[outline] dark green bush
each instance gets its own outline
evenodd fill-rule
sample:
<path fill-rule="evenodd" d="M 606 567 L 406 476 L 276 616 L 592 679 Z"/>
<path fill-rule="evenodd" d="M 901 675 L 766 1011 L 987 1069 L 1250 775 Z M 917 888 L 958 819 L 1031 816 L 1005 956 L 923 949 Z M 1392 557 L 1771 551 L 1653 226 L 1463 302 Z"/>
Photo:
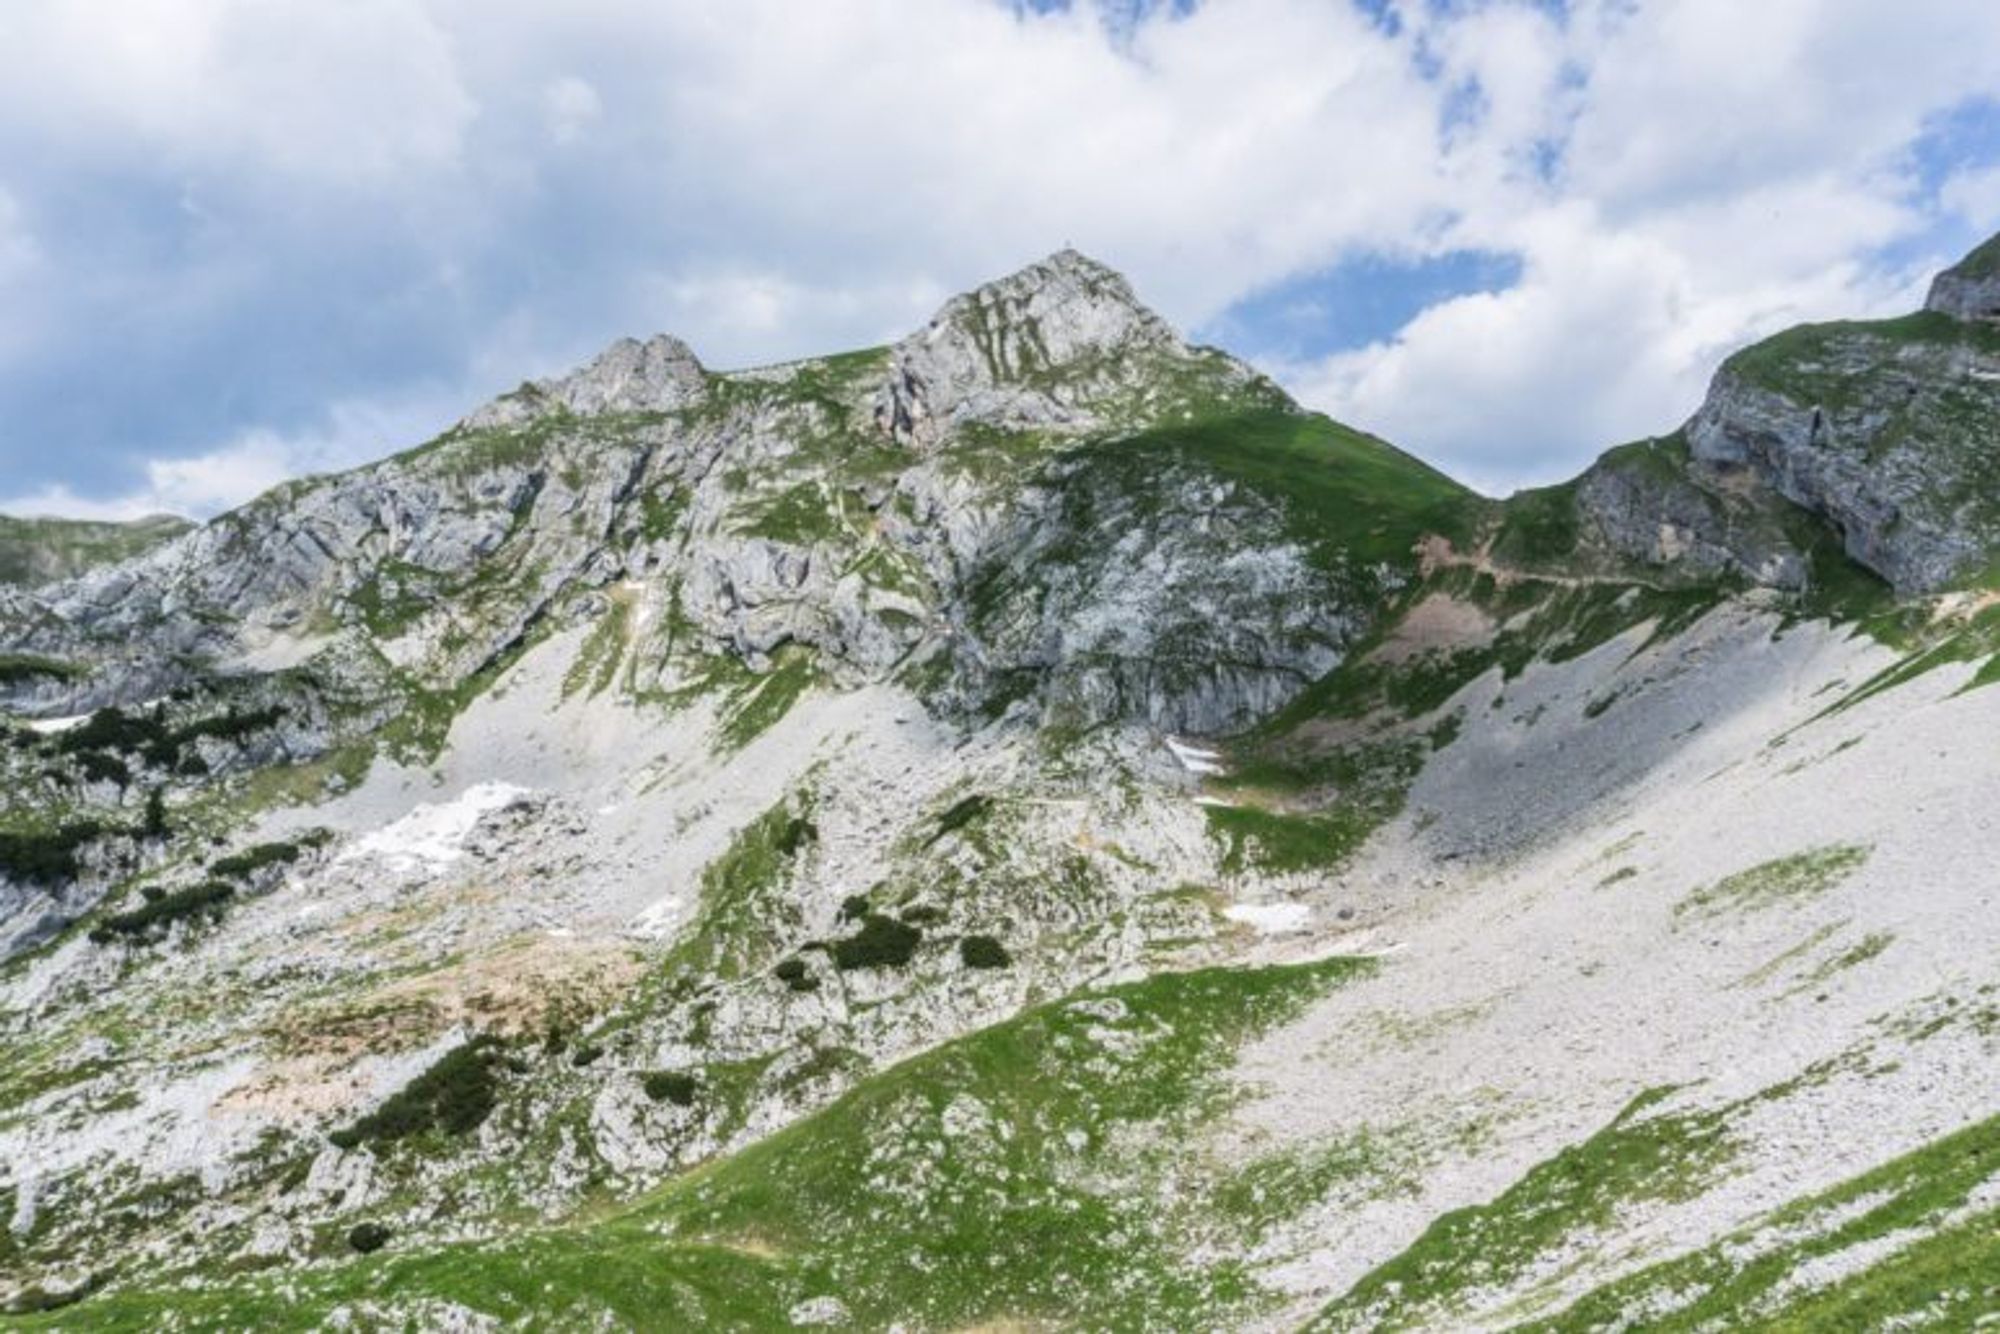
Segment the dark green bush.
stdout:
<path fill-rule="evenodd" d="M 392 1230 L 383 1224 L 372 1222 L 365 1222 L 357 1225 L 349 1231 L 347 1239 L 351 1248 L 358 1253 L 367 1254 L 381 1249 L 394 1235 Z"/>
<path fill-rule="evenodd" d="M 680 1071 L 652 1071 L 642 1076 L 642 1089 L 653 1102 L 667 1101 L 683 1107 L 693 1106 L 698 1088 L 697 1082 L 693 1076 Z"/>
<path fill-rule="evenodd" d="M 796 957 L 784 960 L 774 968 L 774 975 L 795 992 L 811 992 L 817 990 L 820 985 L 819 979 L 810 973 L 804 960 Z"/>
<path fill-rule="evenodd" d="M 883 915 L 867 912 L 857 935 L 833 942 L 832 951 L 835 966 L 844 971 L 868 968 L 900 967 L 908 963 L 923 935 L 919 929 Z"/>
<path fill-rule="evenodd" d="M 99 822 L 85 819 L 46 833 L 0 833 L 0 876 L 23 883 L 50 884 L 74 879 L 81 869 L 76 853 L 82 846 L 109 831 Z"/>
<path fill-rule="evenodd" d="M 150 941 L 163 937 L 173 922 L 184 920 L 211 920 L 221 915 L 225 904 L 235 893 L 235 887 L 227 882 L 208 880 L 187 888 L 158 895 L 146 894 L 147 901 L 136 909 L 108 916 L 89 933 L 94 943 L 104 944 L 122 938 Z"/>
<path fill-rule="evenodd" d="M 988 935 L 968 935 L 959 941 L 960 956 L 966 966 L 978 969 L 999 969 L 1009 967 L 1012 961 L 1009 953 L 997 939 Z"/>
<path fill-rule="evenodd" d="M 899 916 L 904 922 L 919 926 L 929 926 L 944 920 L 946 916 L 945 911 L 939 907 L 927 905 L 918 905 L 900 910 Z"/>
<path fill-rule="evenodd" d="M 329 1134 L 330 1141 L 341 1148 L 354 1148 L 364 1143 L 386 1144 L 434 1129 L 449 1135 L 464 1135 L 482 1124 L 497 1104 L 498 1091 L 494 1068 L 500 1055 L 497 1039 L 483 1034 L 450 1051 L 374 1111 L 348 1127 Z"/>
<path fill-rule="evenodd" d="M 992 798 L 983 794 L 973 794 L 955 803 L 938 818 L 936 830 L 927 842 L 927 846 L 968 825 L 985 814 L 992 807 Z"/>
<path fill-rule="evenodd" d="M 204 737 L 235 741 L 273 726 L 285 716 L 284 706 L 273 705 L 262 709 L 240 712 L 232 708 L 217 716 L 192 722 L 175 730 L 172 734 L 173 743 L 179 747 Z"/>
<path fill-rule="evenodd" d="M 791 856 L 808 844 L 817 840 L 818 832 L 813 822 L 803 817 L 795 817 L 788 821 L 775 840 L 776 850 L 782 855 Z"/>
<path fill-rule="evenodd" d="M 605 1053 L 601 1045 L 587 1043 L 578 1046 L 571 1052 L 571 1064 L 577 1068 L 583 1068 L 592 1064 Z"/>
<path fill-rule="evenodd" d="M 86 780 L 93 782 L 110 781 L 122 788 L 129 785 L 131 778 L 129 767 L 115 755 L 87 750 L 76 757 L 79 769 Z"/>
<path fill-rule="evenodd" d="M 163 787 L 156 785 L 149 790 L 146 801 L 143 828 L 143 833 L 149 838 L 162 838 L 170 831 Z"/>
<path fill-rule="evenodd" d="M 259 870 L 272 865 L 297 861 L 303 851 L 298 844 L 291 842 L 272 842 L 254 845 L 235 854 L 218 859 L 209 868 L 212 875 L 238 880 L 247 879 Z"/>
<path fill-rule="evenodd" d="M 76 754 L 88 751 L 137 752 L 148 746 L 168 741 L 167 729 L 156 719 L 129 715 L 115 705 L 96 711 L 84 723 L 59 734 L 54 746 L 63 753 Z"/>
<path fill-rule="evenodd" d="M 870 903 L 866 895 L 848 895 L 842 902 L 839 914 L 840 920 L 859 920 L 870 911 Z"/>

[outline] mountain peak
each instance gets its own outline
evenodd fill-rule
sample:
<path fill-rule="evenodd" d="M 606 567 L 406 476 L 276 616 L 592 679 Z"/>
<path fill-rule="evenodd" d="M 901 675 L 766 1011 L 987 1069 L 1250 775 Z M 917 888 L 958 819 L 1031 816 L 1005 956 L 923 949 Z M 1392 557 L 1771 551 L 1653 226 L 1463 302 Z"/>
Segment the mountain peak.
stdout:
<path fill-rule="evenodd" d="M 1196 355 L 1165 320 L 1142 303 L 1121 273 L 1071 247 L 948 300 L 924 327 L 895 346 L 893 375 L 876 402 L 877 420 L 900 439 L 919 444 L 934 443 L 950 422 L 975 420 L 1017 429 L 1072 429 L 1093 424 L 1107 401 L 1145 391 L 1143 381 L 1162 360 L 1186 361 Z"/>
<path fill-rule="evenodd" d="M 644 342 L 628 337 L 617 339 L 589 362 L 564 376 L 526 383 L 474 412 L 461 424 L 474 429 L 516 425 L 558 407 L 580 417 L 612 413 L 673 411 L 699 399 L 706 391 L 706 372 L 689 345 L 668 334 L 656 334 Z"/>
<path fill-rule="evenodd" d="M 1169 324 L 1140 301 L 1128 280 L 1117 270 L 1073 248 L 1065 247 L 1008 275 L 986 283 L 947 302 L 926 326 L 925 335 L 935 337 L 940 331 L 969 319 L 981 322 L 993 316 L 1051 324 L 1054 328 L 1042 330 L 1045 342 L 1052 331 L 1057 341 L 1048 348 L 1053 359 L 1066 349 L 1126 347 L 1135 339 L 1148 343 L 1179 342 Z"/>
<path fill-rule="evenodd" d="M 1924 309 L 1968 321 L 2000 321 L 2000 235 L 1995 235 L 1975 248 L 1957 264 L 1937 275 L 1933 281 Z"/>

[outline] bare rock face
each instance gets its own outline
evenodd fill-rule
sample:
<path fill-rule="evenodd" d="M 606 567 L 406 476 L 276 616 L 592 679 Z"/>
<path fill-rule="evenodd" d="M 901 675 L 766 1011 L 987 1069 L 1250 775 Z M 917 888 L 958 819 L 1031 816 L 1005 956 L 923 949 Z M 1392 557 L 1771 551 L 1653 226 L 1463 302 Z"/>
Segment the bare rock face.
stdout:
<path fill-rule="evenodd" d="M 690 347 L 678 339 L 661 333 L 642 343 L 628 337 L 617 340 L 587 365 L 563 377 L 526 384 L 471 414 L 462 425 L 472 429 L 514 426 L 559 409 L 583 418 L 616 413 L 671 412 L 699 401 L 706 389 L 706 373 Z"/>
<path fill-rule="evenodd" d="M 1927 311 L 1943 314 L 1959 320 L 1993 322 L 2000 321 L 2000 237 L 1995 237 L 1977 248 L 1958 264 L 1935 277 L 1924 306 Z"/>
<path fill-rule="evenodd" d="M 950 300 L 923 329 L 895 345 L 891 377 L 875 398 L 876 423 L 900 440 L 931 446 L 953 429 L 972 422 L 1003 429 L 1080 429 L 1098 423 L 1100 402 L 1151 369 L 1148 356 L 1192 354 L 1165 321 L 1139 303 L 1124 277 L 1073 250 L 1064 250 L 1015 274 Z"/>
<path fill-rule="evenodd" d="M 1685 428 L 1693 458 L 1719 472 L 1745 474 L 1834 525 L 1850 557 L 1887 579 L 1902 596 L 1940 591 L 1984 564 L 2000 542 L 2000 449 L 2000 340 L 1983 329 L 1929 313 L 1877 324 L 1812 326 L 1790 332 L 1736 355 L 1717 373 L 1705 403 Z"/>
<path fill-rule="evenodd" d="M 1269 382 L 1224 354 L 1190 347 L 1109 268 L 1067 250 L 950 302 L 928 326 L 888 351 L 712 376 L 678 339 L 622 340 L 573 373 L 528 385 L 478 410 L 431 444 L 348 474 L 292 483 L 145 556 L 45 590 L 0 620 L 0 649 L 89 669 L 0 683 L 8 706 L 37 716 L 152 698 L 209 669 L 264 671 L 313 661 L 346 677 L 357 662 L 433 691 L 451 691 L 583 598 L 619 579 L 667 582 L 683 635 L 677 651 L 732 655 L 761 671 L 786 644 L 812 649 L 824 674 L 849 684 L 882 678 L 915 656 L 943 654 L 979 684 L 997 672 L 1037 674 L 1065 711 L 1098 720 L 1130 715 L 1197 730 L 1239 725 L 1331 667 L 1362 610 L 1300 562 L 1274 506 L 1134 505 L 1150 480 L 1135 473 L 1109 502 L 1132 510 L 1125 531 L 1079 530 L 1056 519 L 1065 471 L 1047 466 L 1073 446 L 1244 410 L 1297 411 Z M 1047 608 L 1027 625 L 968 616 L 962 609 L 993 565 L 1032 551 L 1052 532 L 1071 534 Z"/>
<path fill-rule="evenodd" d="M 1140 481 L 1114 459 L 1086 461 L 1034 505 L 1024 506 L 996 545 L 988 571 L 969 600 L 964 628 L 974 683 L 1003 698 L 1010 682 L 1040 682 L 1041 715 L 1063 725 L 1090 726 L 1121 718 L 1139 718 L 1168 731 L 1210 736 L 1242 729 L 1336 666 L 1388 590 L 1315 563 L 1314 553 L 1287 539 L 1277 502 L 1224 481 L 1168 464 Z"/>
<path fill-rule="evenodd" d="M 1796 590 L 1807 582 L 1808 564 L 1771 513 L 1772 506 L 1730 484 L 1727 477 L 1690 461 L 1685 444 L 1678 438 L 1626 447 L 1609 453 L 1578 482 L 1577 503 L 1596 540 L 1621 560 L 1670 569 L 1700 578 L 1736 577 L 1761 586 Z"/>

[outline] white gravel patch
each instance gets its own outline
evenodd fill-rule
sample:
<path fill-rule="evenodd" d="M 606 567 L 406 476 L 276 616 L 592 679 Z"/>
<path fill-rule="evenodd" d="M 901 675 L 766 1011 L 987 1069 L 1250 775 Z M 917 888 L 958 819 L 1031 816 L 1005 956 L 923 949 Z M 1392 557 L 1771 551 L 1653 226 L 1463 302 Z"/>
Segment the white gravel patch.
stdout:
<path fill-rule="evenodd" d="M 1229 920 L 1250 927 L 1261 935 L 1278 935 L 1295 933 L 1305 929 L 1312 915 L 1310 905 L 1291 903 L 1257 904 L 1233 904 L 1222 909 L 1222 915 Z"/>
<path fill-rule="evenodd" d="M 1166 737 L 1165 745 L 1186 772 L 1199 776 L 1215 775 L 1226 772 L 1220 752 L 1191 745 L 1172 737 Z"/>
<path fill-rule="evenodd" d="M 340 863 L 375 857 L 400 872 L 435 871 L 447 867 L 464 855 L 464 843 L 484 817 L 533 795 L 530 790 L 503 781 L 487 781 L 472 786 L 450 801 L 418 805 L 411 813 L 357 840 L 339 855 Z"/>

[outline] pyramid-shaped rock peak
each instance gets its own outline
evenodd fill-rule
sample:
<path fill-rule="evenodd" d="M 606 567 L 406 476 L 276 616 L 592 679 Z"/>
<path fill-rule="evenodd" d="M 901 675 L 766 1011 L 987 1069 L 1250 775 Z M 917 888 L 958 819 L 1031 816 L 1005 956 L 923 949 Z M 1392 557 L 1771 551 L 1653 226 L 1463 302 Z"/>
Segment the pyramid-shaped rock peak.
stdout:
<path fill-rule="evenodd" d="M 1138 300 L 1129 282 L 1117 270 L 1069 248 L 952 299 L 906 344 L 974 343 L 996 381 L 1033 373 L 1038 368 L 1060 368 L 1083 355 L 1128 349 L 1136 345 L 1177 345 L 1179 340 L 1169 324 Z"/>
<path fill-rule="evenodd" d="M 1187 356 L 1188 347 L 1168 323 L 1138 300 L 1127 280 L 1115 270 L 1070 248 L 949 300 L 925 326 L 895 346 L 892 376 L 876 402 L 877 421 L 899 438 L 916 444 L 931 444 L 952 421 L 978 420 L 1020 428 L 1087 425 L 1092 400 L 1119 387 L 1110 381 L 1143 373 L 1158 355 Z"/>
<path fill-rule="evenodd" d="M 629 337 L 616 340 L 588 363 L 567 375 L 529 383 L 478 410 L 463 423 L 472 429 L 513 425 L 558 408 L 579 416 L 625 413 L 672 411 L 698 401 L 706 391 L 706 371 L 685 341 L 658 333 L 644 342 Z"/>
<path fill-rule="evenodd" d="M 1996 235 L 1976 248 L 1957 264 L 1937 275 L 1932 284 L 1925 306 L 1927 310 L 1944 314 L 1960 320 L 2000 321 L 2000 235 Z"/>

